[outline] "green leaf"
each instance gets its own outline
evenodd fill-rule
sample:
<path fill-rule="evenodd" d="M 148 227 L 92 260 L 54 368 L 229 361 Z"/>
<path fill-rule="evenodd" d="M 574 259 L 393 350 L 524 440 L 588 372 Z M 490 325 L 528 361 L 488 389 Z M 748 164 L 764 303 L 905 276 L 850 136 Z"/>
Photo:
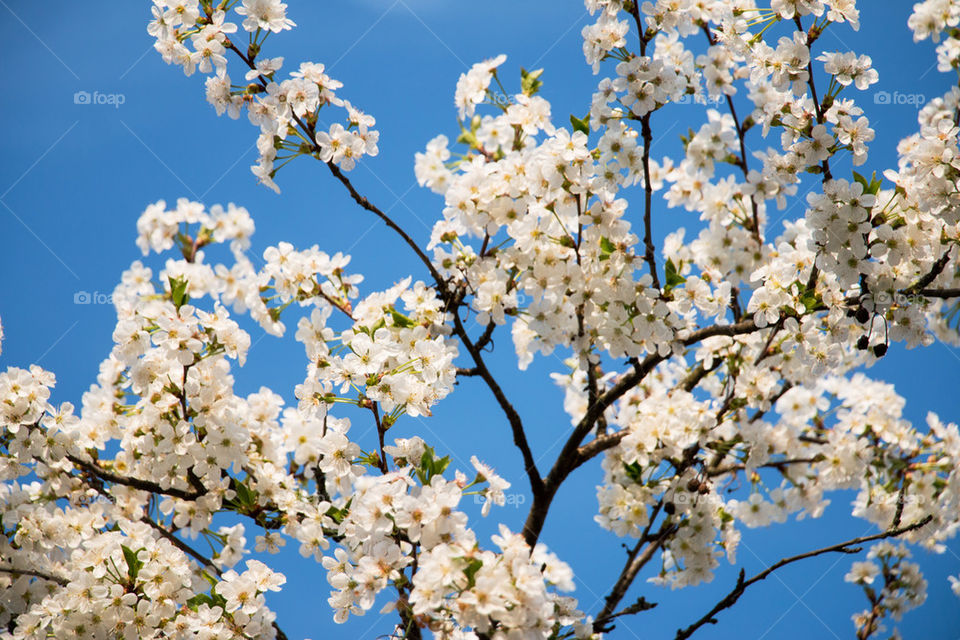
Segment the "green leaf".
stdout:
<path fill-rule="evenodd" d="M 395 309 L 391 307 L 390 312 L 394 325 L 403 328 L 411 328 L 417 325 L 411 320 L 411 319 L 395 310 Z"/>
<path fill-rule="evenodd" d="M 243 513 L 257 506 L 257 493 L 249 488 L 246 484 L 235 479 L 231 479 L 231 488 L 236 494 L 234 498 L 223 503 L 239 512 Z"/>
<path fill-rule="evenodd" d="M 458 137 L 457 142 L 469 145 L 471 148 L 478 146 L 478 141 L 474 133 L 465 129 L 464 129 Z"/>
<path fill-rule="evenodd" d="M 807 290 L 804 288 L 799 300 L 803 303 L 803 304 L 807 313 L 811 313 L 822 304 L 822 298 L 818 295 L 816 291 L 811 290 Z M 805 287 L 805 285 L 801 285 L 800 286 Z"/>
<path fill-rule="evenodd" d="M 467 566 L 464 570 L 464 573 L 468 580 L 467 589 L 469 589 L 475 586 L 475 578 L 476 574 L 483 565 L 482 561 L 476 558 L 472 558 L 469 562 Z"/>
<path fill-rule="evenodd" d="M 624 464 L 624 469 L 630 479 L 639 484 L 643 484 L 642 475 L 642 469 L 637 462 L 634 462 L 630 464 Z"/>
<path fill-rule="evenodd" d="M 339 508 L 332 506 L 326 511 L 326 515 L 332 518 L 336 524 L 341 524 L 348 514 L 349 503 L 343 507 L 345 508 Z"/>
<path fill-rule="evenodd" d="M 202 576 L 211 586 L 211 588 L 215 587 L 218 583 L 218 579 L 205 571 L 201 571 Z"/>
<path fill-rule="evenodd" d="M 120 545 L 127 565 L 127 571 L 128 575 L 131 579 L 135 580 L 139 572 L 143 565 L 143 563 L 137 556 L 137 552 L 124 545 Z"/>
<path fill-rule="evenodd" d="M 243 504 L 252 506 L 256 504 L 257 500 L 257 494 L 253 491 L 244 483 L 240 483 L 237 487 L 240 499 Z"/>
<path fill-rule="evenodd" d="M 445 456 L 437 459 L 434 449 L 427 445 L 420 461 L 420 465 L 416 473 L 422 484 L 428 485 L 433 476 L 442 474 L 448 466 L 450 462 L 449 456 Z"/>
<path fill-rule="evenodd" d="M 855 171 L 854 170 L 853 175 L 855 181 L 863 186 L 863 194 L 876 195 L 879 191 L 882 185 L 882 179 L 878 180 L 876 177 L 876 172 L 874 171 L 869 181 L 862 175 Z"/>
<path fill-rule="evenodd" d="M 605 260 L 610 258 L 611 254 L 616 251 L 616 247 L 608 238 L 601 236 L 600 243 L 601 253 L 600 260 Z"/>
<path fill-rule="evenodd" d="M 571 124 L 575 132 L 579 131 L 585 134 L 585 135 L 589 135 L 589 122 L 590 118 L 589 114 L 582 119 L 580 119 L 571 114 L 570 119 Z"/>
<path fill-rule="evenodd" d="M 857 172 L 853 170 L 853 176 L 855 181 L 863 186 L 864 192 L 866 192 L 869 187 L 869 183 L 865 177 Z"/>
<path fill-rule="evenodd" d="M 522 68 L 521 69 L 521 87 L 524 94 L 528 96 L 533 96 L 538 92 L 543 83 L 539 79 L 544 70 L 543 68 L 529 72 Z"/>
<path fill-rule="evenodd" d="M 173 303 L 178 310 L 185 304 L 189 303 L 189 296 L 187 293 L 187 289 L 188 283 L 186 279 L 169 277 L 168 279 L 171 289 L 171 298 Z"/>
<path fill-rule="evenodd" d="M 667 259 L 665 267 L 665 274 L 666 280 L 665 291 L 669 291 L 681 284 L 685 283 L 686 279 L 680 274 L 677 266 L 672 261 L 672 259 Z M 680 266 L 682 267 L 682 261 Z"/>
<path fill-rule="evenodd" d="M 210 595 L 203 593 L 205 594 L 198 594 L 188 599 L 186 604 L 191 610 L 196 611 L 200 605 L 205 604 L 211 607 L 216 606 L 213 599 Z"/>

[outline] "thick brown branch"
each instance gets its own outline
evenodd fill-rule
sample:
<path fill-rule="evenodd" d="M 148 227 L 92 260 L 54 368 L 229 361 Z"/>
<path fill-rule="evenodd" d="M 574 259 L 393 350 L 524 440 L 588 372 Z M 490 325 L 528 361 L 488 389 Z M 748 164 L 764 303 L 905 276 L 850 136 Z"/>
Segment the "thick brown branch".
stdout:
<path fill-rule="evenodd" d="M 925 297 L 946 299 L 960 297 L 960 288 L 946 288 L 944 289 L 921 289 L 917 292 Z"/>
<path fill-rule="evenodd" d="M 196 500 L 204 494 L 196 491 L 190 492 L 175 488 L 165 488 L 154 482 L 122 476 L 112 473 L 93 463 L 87 462 L 68 453 L 67 458 L 77 467 L 103 481 L 118 484 L 153 493 L 179 498 L 185 500 Z"/>
<path fill-rule="evenodd" d="M 543 493 L 539 496 L 535 493 L 524 527 L 523 533 L 526 541 L 532 546 L 538 538 L 553 498 L 562 483 L 570 473 L 587 459 L 581 457 L 580 445 L 604 411 L 620 398 L 638 385 L 655 367 L 670 356 L 656 353 L 649 355 L 641 361 L 635 361 L 633 370 L 623 375 L 616 384 L 598 397 L 596 402 L 589 406 L 582 419 L 578 422 L 544 481 Z M 719 336 L 734 336 L 758 330 L 752 318 L 737 323 L 728 325 L 714 325 L 694 331 L 679 340 L 686 347 L 710 337 Z M 605 448 L 602 444 L 595 445 L 583 452 L 594 455 L 616 444 L 623 435 L 621 431 L 614 434 L 599 437 L 593 442 L 609 443 Z"/>
<path fill-rule="evenodd" d="M 660 283 L 657 272 L 655 247 L 652 238 L 652 195 L 653 191 L 650 173 L 650 148 L 652 144 L 652 130 L 650 124 L 651 113 L 648 113 L 641 118 L 641 134 L 643 141 L 643 151 L 642 158 L 644 177 L 644 259 L 648 266 L 652 280 L 652 285 L 655 289 L 660 290 Z"/>

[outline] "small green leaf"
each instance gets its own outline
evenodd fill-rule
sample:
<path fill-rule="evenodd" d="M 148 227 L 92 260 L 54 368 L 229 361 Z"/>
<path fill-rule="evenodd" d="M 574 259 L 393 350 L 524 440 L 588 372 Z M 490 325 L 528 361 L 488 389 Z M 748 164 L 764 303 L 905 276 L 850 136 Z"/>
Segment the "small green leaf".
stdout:
<path fill-rule="evenodd" d="M 521 87 L 524 94 L 528 96 L 533 96 L 538 92 L 543 83 L 539 79 L 545 69 L 540 69 L 528 72 L 523 68 L 521 68 Z"/>
<path fill-rule="evenodd" d="M 672 262 L 672 259 L 667 259 L 665 267 L 665 272 L 666 280 L 665 291 L 669 291 L 681 284 L 685 283 L 686 279 L 681 275 L 680 275 L 678 267 Z M 680 266 L 682 267 L 682 261 Z"/>
<path fill-rule="evenodd" d="M 882 185 L 882 179 L 878 180 L 876 177 L 876 171 L 873 172 L 869 181 L 862 175 L 855 171 L 854 170 L 853 175 L 855 181 L 863 186 L 863 194 L 876 195 L 879 191 Z"/>
<path fill-rule="evenodd" d="M 865 177 L 857 172 L 853 170 L 853 176 L 855 181 L 863 186 L 864 193 L 869 187 L 869 183 Z"/>
<path fill-rule="evenodd" d="M 468 580 L 467 589 L 469 589 L 475 586 L 475 578 L 478 571 L 483 565 L 482 561 L 476 558 L 470 560 L 466 568 L 464 569 L 464 573 Z"/>
<path fill-rule="evenodd" d="M 210 595 L 203 593 L 205 594 L 198 594 L 188 599 L 186 604 L 191 610 L 196 611 L 200 605 L 205 604 L 211 607 L 215 606 L 215 603 L 213 599 Z"/>
<path fill-rule="evenodd" d="M 608 238 L 601 236 L 600 243 L 601 251 L 603 256 L 607 258 L 616 251 L 616 247 Z M 602 256 L 601 259 L 605 259 Z"/>
<path fill-rule="evenodd" d="M 449 455 L 438 459 L 433 448 L 427 445 L 420 461 L 420 466 L 415 472 L 423 485 L 429 484 L 433 476 L 442 474 L 448 466 L 450 462 Z"/>
<path fill-rule="evenodd" d="M 624 464 L 624 469 L 630 479 L 639 484 L 643 484 L 642 475 L 642 469 L 637 462 L 634 462 L 629 464 Z"/>
<path fill-rule="evenodd" d="M 348 514 L 349 503 L 343 507 L 345 508 L 339 508 L 332 506 L 326 511 L 326 515 L 332 518 L 336 524 L 341 524 Z"/>
<path fill-rule="evenodd" d="M 122 544 L 121 547 L 127 567 L 127 571 L 128 575 L 131 579 L 135 580 L 139 572 L 143 565 L 143 563 L 137 556 L 137 552 Z"/>
<path fill-rule="evenodd" d="M 215 587 L 218 583 L 218 579 L 205 571 L 201 571 L 202 576 L 211 586 L 211 588 Z"/>
<path fill-rule="evenodd" d="M 171 299 L 173 303 L 178 310 L 185 304 L 189 303 L 189 296 L 187 293 L 187 289 L 188 283 L 186 279 L 169 277 L 168 278 L 171 289 Z"/>
<path fill-rule="evenodd" d="M 465 129 L 464 129 L 458 137 L 457 142 L 469 145 L 471 148 L 478 145 L 478 141 L 474 133 Z"/>
<path fill-rule="evenodd" d="M 243 482 L 233 479 L 231 483 L 231 488 L 235 491 L 236 495 L 233 499 L 226 503 L 236 507 L 237 510 L 242 512 L 254 507 L 257 505 L 257 496 L 256 492 L 252 490 Z"/>
<path fill-rule="evenodd" d="M 394 325 L 403 328 L 411 328 L 417 325 L 411 320 L 411 319 L 395 310 L 391 307 L 390 312 Z"/>
<path fill-rule="evenodd" d="M 803 289 L 803 292 L 800 297 L 800 300 L 803 304 L 807 313 L 810 313 L 821 306 L 822 302 L 822 298 L 818 295 L 816 291 Z"/>
<path fill-rule="evenodd" d="M 570 117 L 570 121 L 574 131 L 579 131 L 585 134 L 585 135 L 589 135 L 589 122 L 590 118 L 589 114 L 581 120 L 575 116 L 571 114 Z"/>

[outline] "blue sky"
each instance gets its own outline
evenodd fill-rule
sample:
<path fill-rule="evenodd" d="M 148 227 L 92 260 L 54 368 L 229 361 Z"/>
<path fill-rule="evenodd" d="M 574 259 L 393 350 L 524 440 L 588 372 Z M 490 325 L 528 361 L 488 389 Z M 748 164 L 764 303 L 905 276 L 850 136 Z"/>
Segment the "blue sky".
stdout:
<path fill-rule="evenodd" d="M 256 184 L 248 168 L 255 160 L 255 130 L 245 120 L 218 119 L 203 98 L 202 78 L 162 64 L 146 31 L 149 2 L 83 3 L 0 0 L 0 54 L 8 71 L 0 112 L 4 125 L 4 152 L 0 157 L 0 311 L 6 335 L 0 360 L 1 367 L 38 363 L 58 374 L 57 400 L 78 402 L 111 346 L 114 314 L 110 304 L 74 304 L 77 292 L 108 294 L 131 261 L 142 258 L 134 244 L 136 219 L 149 202 L 187 197 L 210 204 L 233 202 L 248 208 L 256 221 L 253 255 L 282 240 L 353 254 L 352 270 L 367 275 L 364 291 L 383 288 L 409 273 L 425 279 L 424 271 L 388 230 L 355 205 L 317 162 L 297 161 L 279 173 L 280 197 Z M 597 81 L 583 61 L 579 31 L 590 20 L 579 1 L 489 1 L 467 5 L 427 0 L 356 0 L 352 2 L 290 2 L 290 16 L 300 27 L 267 40 L 265 56 L 284 55 L 288 69 L 304 59 L 327 63 L 330 74 L 345 83 L 342 95 L 377 118 L 381 155 L 363 162 L 350 176 L 359 189 L 425 244 L 442 204 L 438 197 L 415 185 L 412 156 L 439 132 L 455 138 L 456 126 L 452 95 L 457 77 L 475 62 L 502 52 L 509 56 L 501 77 L 518 87 L 520 67 L 545 67 L 543 93 L 553 104 L 554 122 L 565 125 L 568 113 L 584 114 Z M 852 558 L 826 555 L 783 570 L 751 589 L 734 610 L 721 614 L 720 625 L 701 629 L 697 638 L 851 638 L 850 614 L 866 606 L 861 592 L 841 580 Z M 818 46 L 871 54 L 881 77 L 875 90 L 931 98 L 946 91 L 952 79 L 936 71 L 931 43 L 913 46 L 906 23 L 910 2 L 873 0 L 861 3 L 863 26 L 858 34 L 844 27 L 830 28 Z M 573 565 L 581 607 L 595 614 L 625 557 L 616 538 L 594 524 L 599 465 L 578 469 L 555 502 L 542 540 Z M 426 420 L 406 418 L 396 426 L 397 436 L 419 434 L 465 469 L 473 453 L 496 466 L 522 493 L 526 488 L 518 453 L 509 445 L 509 427 L 480 381 L 468 380 Z M 557 357 L 539 357 L 526 373 L 516 372 L 508 333 L 499 334 L 491 364 L 526 422 L 542 468 L 551 464 L 570 421 L 561 411 L 561 395 L 546 375 L 563 367 Z M 289 577 L 284 594 L 271 600 L 289 637 L 368 638 L 390 630 L 374 611 L 341 627 L 333 624 L 326 602 L 328 588 L 322 569 L 292 551 L 273 559 Z M 938 343 L 923 351 L 895 347 L 869 374 L 895 383 L 908 400 L 907 417 L 919 423 L 930 409 L 953 421 L 959 416 L 956 383 L 960 351 Z M 844 515 L 850 495 L 839 494 L 822 519 L 746 533 L 739 557 L 749 575 L 785 556 L 875 531 Z M 701 615 L 734 584 L 735 569 L 723 567 L 711 585 L 674 593 L 645 585 L 631 592 L 661 604 L 654 610 L 624 621 L 614 638 L 666 638 Z M 946 585 L 946 575 L 960 573 L 960 546 L 955 541 L 944 555 L 916 553 L 930 583 L 928 604 L 898 624 L 905 638 L 956 638 L 960 607 Z M 290 401 L 305 367 L 300 344 L 264 336 L 253 327 L 253 346 L 246 366 L 236 374 L 238 393 L 250 393 L 265 383 Z M 897 141 L 916 128 L 916 108 L 908 104 L 873 105 L 870 92 L 862 98 L 877 134 L 867 171 L 893 165 Z M 678 146 L 678 134 L 705 121 L 702 109 L 680 106 L 653 119 L 663 136 L 660 155 Z M 526 508 L 506 506 L 477 527 L 486 541 L 498 518 L 519 531 Z M 681 212 L 663 209 L 655 222 L 659 236 L 679 224 L 697 224 Z M 123 104 L 74 104 L 77 91 L 97 92 Z"/>

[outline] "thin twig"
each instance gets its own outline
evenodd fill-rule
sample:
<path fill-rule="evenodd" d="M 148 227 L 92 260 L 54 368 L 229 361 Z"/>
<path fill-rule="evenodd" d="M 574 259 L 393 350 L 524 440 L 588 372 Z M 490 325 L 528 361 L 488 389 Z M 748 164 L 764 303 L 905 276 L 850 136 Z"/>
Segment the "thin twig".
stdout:
<path fill-rule="evenodd" d="M 610 593 L 605 599 L 604 607 L 598 615 L 594 623 L 594 631 L 609 631 L 607 623 L 614 617 L 613 613 L 640 571 L 653 557 L 655 553 L 663 544 L 670 535 L 676 531 L 676 525 L 665 523 L 653 540 L 648 542 L 645 536 L 641 537 L 637 544 L 631 551 L 622 571 Z M 639 553 L 640 547 L 646 543 L 646 547 Z"/>
<path fill-rule="evenodd" d="M 701 627 L 707 624 L 716 624 L 717 620 L 713 617 L 718 613 L 733 606 L 749 586 L 766 578 L 776 570 L 794 562 L 827 553 L 837 552 L 842 553 L 858 553 L 861 549 L 854 546 L 867 542 L 894 537 L 923 527 L 932 520 L 933 516 L 928 516 L 923 519 L 910 525 L 868 536 L 854 538 L 848 541 L 782 559 L 749 579 L 745 579 L 745 571 L 741 570 L 735 587 L 706 614 L 687 628 L 678 630 L 674 640 L 685 640 Z"/>

